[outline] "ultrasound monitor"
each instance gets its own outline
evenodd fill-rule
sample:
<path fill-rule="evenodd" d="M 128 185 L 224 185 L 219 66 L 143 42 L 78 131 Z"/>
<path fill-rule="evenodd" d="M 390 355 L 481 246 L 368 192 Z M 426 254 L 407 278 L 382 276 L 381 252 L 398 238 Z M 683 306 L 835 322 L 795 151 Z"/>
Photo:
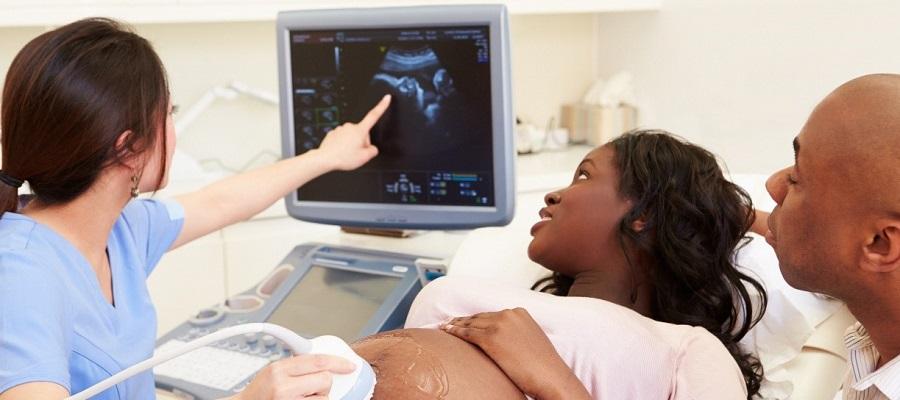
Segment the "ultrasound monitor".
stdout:
<path fill-rule="evenodd" d="M 317 148 L 326 133 L 344 122 L 357 122 L 386 94 L 392 94 L 391 106 L 371 132 L 372 143 L 379 148 L 379 155 L 356 171 L 327 173 L 303 186 L 285 198 L 289 215 L 306 221 L 363 227 L 411 229 L 456 229 L 508 224 L 514 211 L 513 128 L 510 93 L 508 18 L 504 5 L 463 5 L 341 10 L 296 11 L 279 13 L 277 23 L 283 156 L 291 157 Z"/>

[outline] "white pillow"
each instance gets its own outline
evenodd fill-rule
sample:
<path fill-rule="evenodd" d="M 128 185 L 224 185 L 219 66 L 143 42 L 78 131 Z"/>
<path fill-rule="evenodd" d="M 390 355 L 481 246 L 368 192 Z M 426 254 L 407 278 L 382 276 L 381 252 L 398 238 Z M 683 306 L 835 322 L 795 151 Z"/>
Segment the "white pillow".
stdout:
<path fill-rule="evenodd" d="M 448 276 L 470 277 L 528 288 L 539 279 L 549 274 L 548 270 L 527 258 L 527 247 L 531 240 L 530 227 L 539 220 L 538 211 L 543 205 L 543 193 L 520 194 L 517 198 L 516 214 L 512 222 L 504 227 L 493 227 L 477 229 L 469 233 L 457 250 L 448 269 Z"/>

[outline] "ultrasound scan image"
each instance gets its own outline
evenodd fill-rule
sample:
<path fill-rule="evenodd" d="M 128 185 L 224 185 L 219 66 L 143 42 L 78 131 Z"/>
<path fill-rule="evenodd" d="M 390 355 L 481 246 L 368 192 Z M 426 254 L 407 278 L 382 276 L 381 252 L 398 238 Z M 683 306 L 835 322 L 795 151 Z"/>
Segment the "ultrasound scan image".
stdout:
<path fill-rule="evenodd" d="M 298 199 L 316 201 L 489 206 L 493 204 L 492 106 L 490 62 L 486 28 L 477 27 L 447 27 L 345 31 L 297 31 L 292 42 L 292 67 L 296 153 L 300 154 L 317 147 L 328 132 L 341 123 L 359 121 L 386 94 L 392 94 L 392 103 L 371 131 L 371 142 L 379 149 L 378 156 L 356 170 L 333 172 L 314 179 L 298 190 Z"/>
<path fill-rule="evenodd" d="M 389 85 L 402 101 L 410 103 L 417 114 L 424 118 L 428 127 L 434 127 L 443 103 L 451 96 L 455 94 L 455 88 L 453 82 L 446 69 L 442 67 L 433 50 L 429 47 L 412 50 L 407 50 L 392 48 L 388 51 L 378 73 L 373 77 L 373 84 L 382 83 Z"/>
<path fill-rule="evenodd" d="M 391 93 L 394 99 L 391 112 L 383 125 L 392 133 L 387 137 L 377 137 L 373 140 L 388 154 L 413 156 L 438 153 L 458 145 L 462 137 L 457 133 L 464 123 L 465 115 L 461 98 L 455 85 L 454 79 L 442 64 L 434 50 L 428 45 L 416 47 L 391 46 L 387 51 L 378 71 L 372 78 L 369 93 Z M 403 119 L 402 123 L 396 120 L 400 115 Z"/>

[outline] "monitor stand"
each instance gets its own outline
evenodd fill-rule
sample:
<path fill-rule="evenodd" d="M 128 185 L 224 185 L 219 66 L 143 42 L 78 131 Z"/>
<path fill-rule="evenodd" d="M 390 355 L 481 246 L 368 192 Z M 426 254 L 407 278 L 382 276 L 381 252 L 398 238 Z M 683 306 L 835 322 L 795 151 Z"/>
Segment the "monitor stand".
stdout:
<path fill-rule="evenodd" d="M 425 231 L 417 230 L 389 229 L 381 228 L 351 227 L 353 226 L 341 226 L 341 231 L 348 233 L 362 234 L 398 238 L 408 238 L 416 236 Z"/>

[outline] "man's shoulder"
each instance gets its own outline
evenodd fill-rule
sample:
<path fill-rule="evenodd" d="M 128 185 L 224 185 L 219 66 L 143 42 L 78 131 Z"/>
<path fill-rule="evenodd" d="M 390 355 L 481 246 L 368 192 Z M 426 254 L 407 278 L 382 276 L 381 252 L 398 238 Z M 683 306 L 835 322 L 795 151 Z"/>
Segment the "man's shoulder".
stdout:
<path fill-rule="evenodd" d="M 868 400 L 900 400 L 900 356 L 896 356 L 879 368 L 876 368 L 880 357 L 879 353 L 867 330 L 860 322 L 849 327 L 845 335 L 845 344 L 849 351 L 848 361 L 849 365 L 849 370 L 841 392 L 837 398 L 842 398 L 844 394 L 849 394 L 850 398 Z"/>

